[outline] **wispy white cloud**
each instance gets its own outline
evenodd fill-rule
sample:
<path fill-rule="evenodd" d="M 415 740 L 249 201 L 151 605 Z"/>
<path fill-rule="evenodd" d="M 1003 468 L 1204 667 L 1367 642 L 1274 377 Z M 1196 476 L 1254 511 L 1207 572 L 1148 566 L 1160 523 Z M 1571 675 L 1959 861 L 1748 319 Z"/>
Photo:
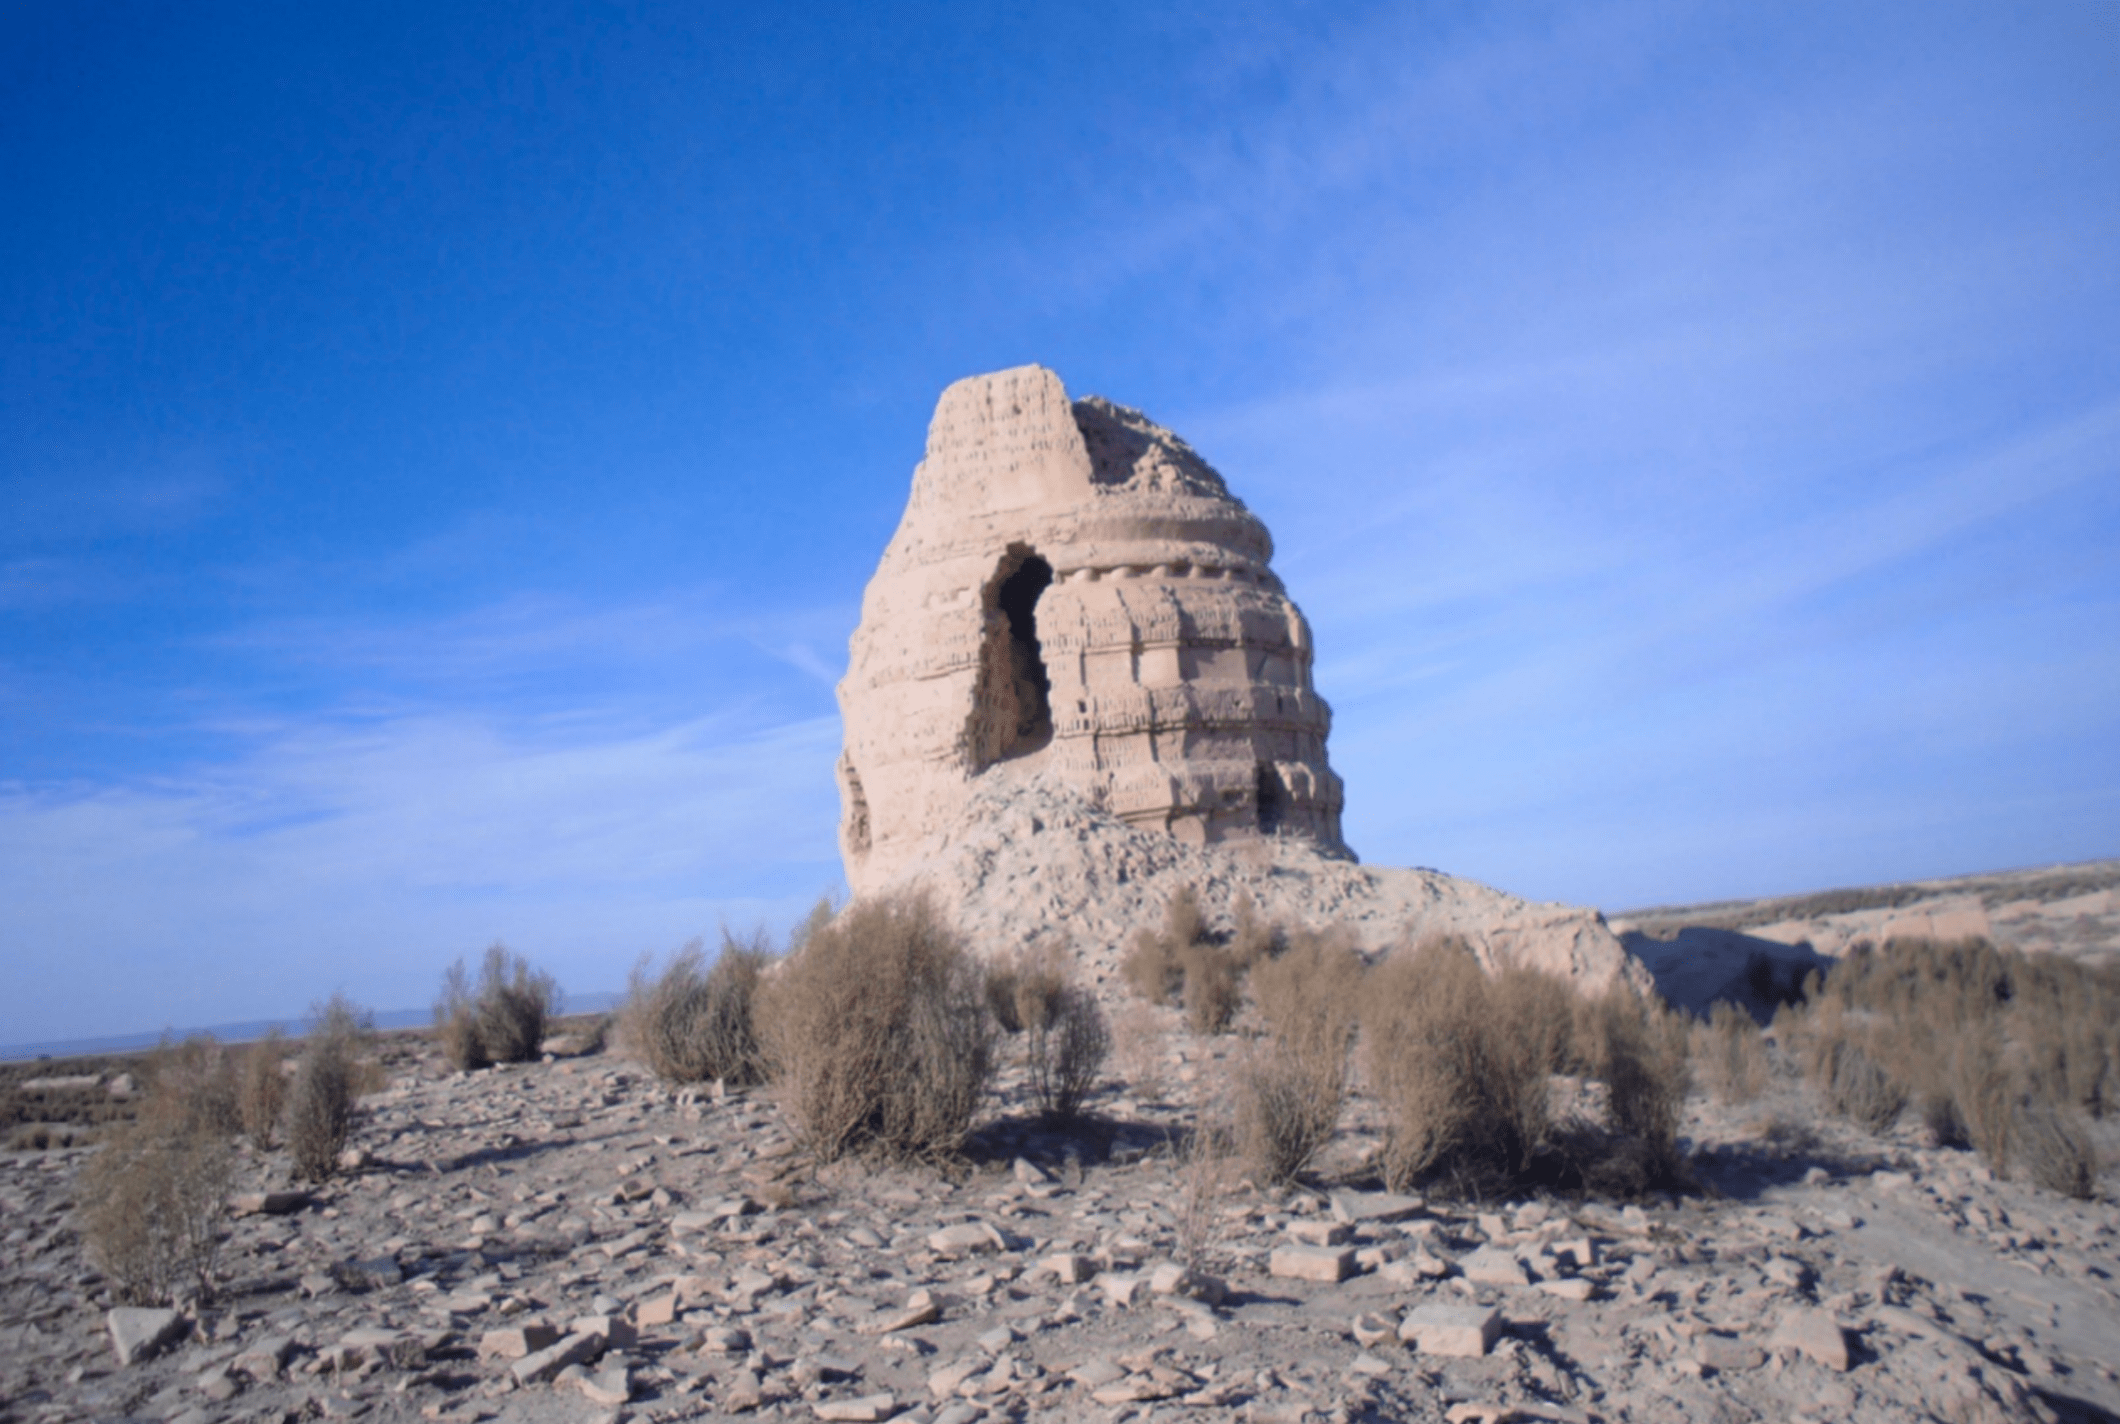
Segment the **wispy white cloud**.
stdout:
<path fill-rule="evenodd" d="M 278 1014 L 340 986 L 379 1008 L 423 1003 L 446 960 L 502 938 L 582 990 L 618 988 L 633 957 L 760 917 L 784 923 L 838 881 L 831 761 L 839 738 L 836 719 L 820 719 L 735 735 L 709 720 L 613 740 L 581 740 L 460 715 L 433 715 L 361 724 L 310 722 L 261 731 L 248 755 L 130 787 L 0 788 L 0 883 L 14 992 L 0 1019 L 0 1042 Z"/>

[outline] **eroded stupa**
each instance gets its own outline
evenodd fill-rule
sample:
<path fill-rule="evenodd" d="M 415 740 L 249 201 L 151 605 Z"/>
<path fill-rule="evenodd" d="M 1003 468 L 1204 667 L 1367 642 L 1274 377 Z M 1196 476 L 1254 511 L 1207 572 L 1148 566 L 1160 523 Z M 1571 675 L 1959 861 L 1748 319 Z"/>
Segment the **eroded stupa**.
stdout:
<path fill-rule="evenodd" d="M 1132 827 L 1163 830 L 1193 847 L 1260 835 L 1302 838 L 1329 856 L 1348 857 L 1339 832 L 1343 790 L 1325 755 L 1330 712 L 1311 685 L 1312 644 L 1305 620 L 1272 571 L 1268 530 L 1183 440 L 1134 411 L 1095 397 L 1072 401 L 1055 372 L 1033 365 L 958 381 L 942 394 L 902 520 L 868 586 L 839 697 L 847 740 L 837 768 L 843 807 L 841 842 L 849 883 L 858 895 L 900 876 L 923 841 L 962 816 L 980 779 L 992 772 L 1060 781 Z"/>

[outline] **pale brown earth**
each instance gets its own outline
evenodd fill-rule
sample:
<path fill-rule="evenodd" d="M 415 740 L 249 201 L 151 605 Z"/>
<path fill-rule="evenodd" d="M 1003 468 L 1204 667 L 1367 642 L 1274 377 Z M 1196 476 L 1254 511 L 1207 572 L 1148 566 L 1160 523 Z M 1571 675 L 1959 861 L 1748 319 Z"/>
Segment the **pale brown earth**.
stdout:
<path fill-rule="evenodd" d="M 1134 931 L 1159 924 L 1174 893 L 1189 887 L 1197 894 L 1210 927 L 1228 929 L 1246 895 L 1260 919 L 1287 927 L 1340 927 L 1370 953 L 1446 935 L 1464 939 L 1489 968 L 1505 959 L 1549 970 L 1593 992 L 1619 978 L 1646 988 L 1649 980 L 1594 909 L 1526 901 L 1472 881 L 1429 870 L 1366 866 L 1320 850 L 1307 836 L 1273 836 L 1195 847 L 1159 830 L 1134 827 L 1095 805 L 1065 780 L 1034 768 L 997 767 L 976 781 L 959 816 L 921 841 L 916 865 L 885 886 L 919 886 L 932 891 L 973 944 L 992 954 L 1051 939 L 1065 946 L 1078 973 L 1110 999 L 1122 995 L 1118 966 Z"/>
<path fill-rule="evenodd" d="M 1275 1195 L 1173 1161 L 1198 1110 L 1219 1106 L 1238 1038 L 1188 1039 L 1165 1010 L 1165 1038 L 1134 1043 L 1134 1083 L 1106 1087 L 1085 1130 L 1041 1130 L 1012 1072 L 963 1164 L 948 1172 L 807 1163 L 770 1098 L 663 1087 L 625 1060 L 600 1055 L 459 1075 L 416 1038 L 391 1042 L 388 1089 L 368 1099 L 354 1139 L 367 1161 L 290 1214 L 232 1221 L 218 1291 L 166 1354 L 120 1367 L 106 1332 L 104 1285 L 84 1261 L 69 1209 L 81 1148 L 0 1155 L 0 1417 L 11 1421 L 393 1419 L 564 1421 L 887 1416 L 899 1420 L 1725 1420 L 2108 1419 L 2120 1408 L 2120 1244 L 2112 1199 L 2077 1204 L 1990 1177 L 1970 1154 L 1920 1148 L 1912 1130 L 1879 1140 L 1823 1118 L 1790 1076 L 1744 1109 L 1691 1103 L 1685 1128 L 1703 1191 L 1624 1207 L 1563 1196 L 1483 1202 L 1388 1202 L 1362 1176 L 1378 1122 L 1359 1097 L 1313 1183 Z M 565 1331 L 593 1315 L 640 1323 L 548 1382 L 517 1384 L 511 1360 L 481 1357 L 481 1343 L 540 1320 Z M 1402 1316 L 1437 1303 L 1497 1311 L 1501 1330 L 1484 1356 L 1418 1354 L 1395 1337 Z M 1300 1253 L 1310 1262 L 1356 1253 L 1342 1282 L 1272 1275 L 1276 1250 L 1331 1238 L 1338 1217 L 1353 1217 L 1344 1246 Z M 1191 1221 L 1201 1270 L 1227 1284 L 1219 1305 L 1153 1290 L 1157 1266 L 1184 1256 Z M 286 1187 L 284 1156 L 249 1157 L 244 1188 Z M 925 1293 L 935 1317 L 889 1331 Z"/>
<path fill-rule="evenodd" d="M 1744 969 L 1753 956 L 1763 956 L 1786 973 L 1824 967 L 1858 944 L 1880 945 L 1894 938 L 1952 940 L 1975 937 L 2029 953 L 2060 953 L 2092 964 L 2120 962 L 2120 859 L 1755 900 L 1623 911 L 1612 914 L 1611 927 L 1628 949 L 1650 969 L 1668 1002 L 1698 1011 L 1717 998 L 1751 1001 Z"/>

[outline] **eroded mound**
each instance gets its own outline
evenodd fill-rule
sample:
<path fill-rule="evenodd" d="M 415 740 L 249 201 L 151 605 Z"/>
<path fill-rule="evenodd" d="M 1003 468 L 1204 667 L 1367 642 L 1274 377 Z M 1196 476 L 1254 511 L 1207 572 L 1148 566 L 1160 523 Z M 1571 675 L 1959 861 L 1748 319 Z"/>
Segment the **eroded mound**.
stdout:
<path fill-rule="evenodd" d="M 928 887 L 982 950 L 997 954 L 1055 936 L 1069 945 L 1084 976 L 1107 993 L 1117 993 L 1119 959 L 1132 932 L 1159 922 L 1172 896 L 1186 886 L 1196 891 L 1210 925 L 1230 926 L 1240 896 L 1249 895 L 1261 919 L 1289 927 L 1343 925 L 1370 953 L 1436 936 L 1461 936 L 1489 968 L 1507 958 L 1560 974 L 1592 992 L 1619 977 L 1647 989 L 1648 973 L 1624 949 L 1596 910 L 1528 901 L 1483 885 L 1430 870 L 1369 867 L 1322 851 L 1306 837 L 1264 837 L 1205 847 L 1188 845 L 1165 833 L 1133 826 L 1094 805 L 1084 794 L 1053 775 L 1003 767 L 977 778 L 961 817 L 922 841 L 911 866 L 891 885 Z"/>

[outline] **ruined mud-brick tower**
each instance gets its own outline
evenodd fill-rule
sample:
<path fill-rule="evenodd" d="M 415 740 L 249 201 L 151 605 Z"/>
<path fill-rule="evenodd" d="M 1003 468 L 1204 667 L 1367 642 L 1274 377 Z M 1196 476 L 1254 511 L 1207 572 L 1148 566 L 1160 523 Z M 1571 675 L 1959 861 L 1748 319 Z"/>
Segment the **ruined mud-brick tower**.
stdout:
<path fill-rule="evenodd" d="M 841 842 L 849 883 L 858 895 L 906 872 L 922 838 L 953 824 L 977 778 L 1000 767 L 1053 773 L 1129 824 L 1164 828 L 1195 845 L 1272 832 L 1299 835 L 1341 855 L 1342 786 L 1326 761 L 1329 709 L 1312 689 L 1310 630 L 1270 569 L 1269 533 L 1190 446 L 1137 413 L 1094 397 L 1073 403 L 1053 371 L 1029 366 L 955 382 L 940 399 L 903 519 L 868 586 L 839 697 L 847 741 L 837 769 L 843 803 Z"/>

